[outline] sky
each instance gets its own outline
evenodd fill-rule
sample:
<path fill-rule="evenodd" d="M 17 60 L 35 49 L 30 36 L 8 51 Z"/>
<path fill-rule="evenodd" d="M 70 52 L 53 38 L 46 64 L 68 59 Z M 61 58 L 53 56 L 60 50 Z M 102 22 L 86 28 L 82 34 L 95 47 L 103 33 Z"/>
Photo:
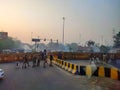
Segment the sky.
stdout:
<path fill-rule="evenodd" d="M 116 33 L 120 31 L 120 0 L 0 0 L 0 31 L 3 31 L 8 32 L 9 36 L 21 40 L 22 42 L 31 43 L 31 37 L 34 38 L 38 38 L 38 37 L 42 39 L 44 38 L 56 40 L 58 39 L 62 44 L 63 26 L 63 19 L 61 18 L 65 17 L 64 37 L 65 43 L 74 43 L 72 42 L 83 44 L 87 41 L 90 40 L 96 41 L 94 42 L 102 44 L 111 45 L 112 43 L 113 29 L 114 29 Z"/>

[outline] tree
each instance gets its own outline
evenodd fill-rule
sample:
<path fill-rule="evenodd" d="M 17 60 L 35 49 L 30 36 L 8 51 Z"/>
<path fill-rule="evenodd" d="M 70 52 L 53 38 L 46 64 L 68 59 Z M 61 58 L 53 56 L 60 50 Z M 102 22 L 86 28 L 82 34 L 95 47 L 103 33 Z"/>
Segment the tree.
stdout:
<path fill-rule="evenodd" d="M 20 46 L 22 43 L 18 40 L 14 40 L 13 38 L 9 37 L 5 39 L 1 39 L 0 42 L 0 50 L 7 49 L 11 49 L 20 47 Z"/>
<path fill-rule="evenodd" d="M 78 49 L 78 44 L 76 43 L 70 43 L 72 44 L 67 44 L 68 47 L 70 51 L 77 51 Z"/>
<path fill-rule="evenodd" d="M 49 42 L 47 45 L 48 49 L 55 51 L 59 50 L 63 50 L 62 49 L 63 46 L 61 44 L 52 42 Z"/>
<path fill-rule="evenodd" d="M 94 46 L 95 42 L 91 40 L 89 40 L 88 42 L 87 40 L 87 44 L 86 42 L 87 46 L 91 47 L 89 46 Z"/>
<path fill-rule="evenodd" d="M 114 39 L 114 45 L 112 45 L 116 48 L 120 48 L 120 32 L 119 32 L 113 37 Z"/>
<path fill-rule="evenodd" d="M 100 47 L 100 52 L 105 53 L 107 53 L 110 49 L 108 46 L 102 45 Z"/>
<path fill-rule="evenodd" d="M 6 38 L 8 39 L 4 39 L 0 40 L 0 49 L 9 49 L 13 48 L 14 44 L 14 40 L 13 42 L 12 38 Z"/>

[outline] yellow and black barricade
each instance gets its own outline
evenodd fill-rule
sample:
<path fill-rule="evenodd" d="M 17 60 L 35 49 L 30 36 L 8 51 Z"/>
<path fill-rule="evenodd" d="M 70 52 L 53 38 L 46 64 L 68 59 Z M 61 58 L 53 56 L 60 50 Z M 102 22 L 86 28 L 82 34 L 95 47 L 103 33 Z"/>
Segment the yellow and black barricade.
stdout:
<path fill-rule="evenodd" d="M 64 70 L 65 65 L 65 61 L 63 61 L 62 69 L 63 68 Z"/>
<path fill-rule="evenodd" d="M 88 76 L 92 76 L 92 68 L 89 64 L 87 67 L 86 65 L 86 75 Z"/>
<path fill-rule="evenodd" d="M 99 66 L 98 75 L 98 76 L 103 77 L 105 77 L 105 70 L 103 66 Z"/>
<path fill-rule="evenodd" d="M 120 82 L 120 71 L 118 71 L 118 79 Z"/>
<path fill-rule="evenodd" d="M 104 70 L 105 68 L 105 77 L 109 77 L 110 79 L 110 68 L 105 67 Z"/>
<path fill-rule="evenodd" d="M 65 70 L 68 70 L 68 62 L 66 62 Z"/>
<path fill-rule="evenodd" d="M 72 64 L 72 72 L 70 73 L 74 74 L 78 74 L 78 65 L 74 64 Z"/>
<path fill-rule="evenodd" d="M 86 75 L 86 66 L 80 66 L 80 70 L 79 75 Z"/>
<path fill-rule="evenodd" d="M 68 70 L 70 72 L 72 72 L 72 63 L 69 63 L 68 66 L 70 66 Z"/>
<path fill-rule="evenodd" d="M 94 76 L 98 76 L 98 72 L 99 68 L 98 66 L 96 70 L 92 75 Z"/>
<path fill-rule="evenodd" d="M 118 73 L 118 69 L 114 68 L 111 68 L 111 71 L 110 76 L 111 74 L 110 78 L 113 79 L 118 80 L 119 79 L 118 76 L 119 76 Z"/>

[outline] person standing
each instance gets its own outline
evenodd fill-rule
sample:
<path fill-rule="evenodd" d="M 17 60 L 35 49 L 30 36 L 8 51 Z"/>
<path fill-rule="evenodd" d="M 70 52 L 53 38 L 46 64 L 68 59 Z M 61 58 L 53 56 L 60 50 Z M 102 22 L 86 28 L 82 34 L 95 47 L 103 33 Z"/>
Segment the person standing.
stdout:
<path fill-rule="evenodd" d="M 44 55 L 43 59 L 44 61 L 43 66 L 45 69 L 46 65 L 44 64 L 48 64 L 47 61 L 47 53 L 46 48 L 43 53 L 43 57 Z"/>
<path fill-rule="evenodd" d="M 41 52 L 40 55 L 37 55 L 37 67 L 40 66 L 40 62 L 42 58 L 41 57 Z"/>
<path fill-rule="evenodd" d="M 54 66 L 52 64 L 53 56 L 54 55 L 50 54 L 50 66 Z"/>
<path fill-rule="evenodd" d="M 62 53 L 60 51 L 58 54 L 58 59 L 62 59 Z"/>
<path fill-rule="evenodd" d="M 27 64 L 29 68 L 29 63 L 27 57 L 27 55 L 25 55 L 23 59 L 24 59 L 22 68 L 27 68 Z"/>
<path fill-rule="evenodd" d="M 41 59 L 44 60 L 44 54 L 45 53 L 41 52 Z"/>
<path fill-rule="evenodd" d="M 36 58 L 37 60 L 36 55 L 34 55 L 33 58 L 33 66 L 31 67 L 36 67 Z"/>

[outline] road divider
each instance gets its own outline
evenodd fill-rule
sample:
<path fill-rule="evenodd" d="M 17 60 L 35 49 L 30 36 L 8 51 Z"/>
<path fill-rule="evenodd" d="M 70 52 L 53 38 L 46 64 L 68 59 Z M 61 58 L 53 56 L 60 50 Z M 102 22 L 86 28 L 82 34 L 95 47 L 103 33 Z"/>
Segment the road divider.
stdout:
<path fill-rule="evenodd" d="M 53 63 L 63 69 L 75 75 L 77 74 L 78 75 L 84 75 L 89 77 L 93 76 L 102 77 L 107 77 L 115 80 L 119 80 L 120 82 L 120 70 L 116 68 L 112 67 L 110 68 L 102 66 L 90 65 L 83 66 L 79 66 L 76 64 L 71 63 L 63 60 L 58 59 L 54 59 L 56 60 L 53 60 Z"/>

